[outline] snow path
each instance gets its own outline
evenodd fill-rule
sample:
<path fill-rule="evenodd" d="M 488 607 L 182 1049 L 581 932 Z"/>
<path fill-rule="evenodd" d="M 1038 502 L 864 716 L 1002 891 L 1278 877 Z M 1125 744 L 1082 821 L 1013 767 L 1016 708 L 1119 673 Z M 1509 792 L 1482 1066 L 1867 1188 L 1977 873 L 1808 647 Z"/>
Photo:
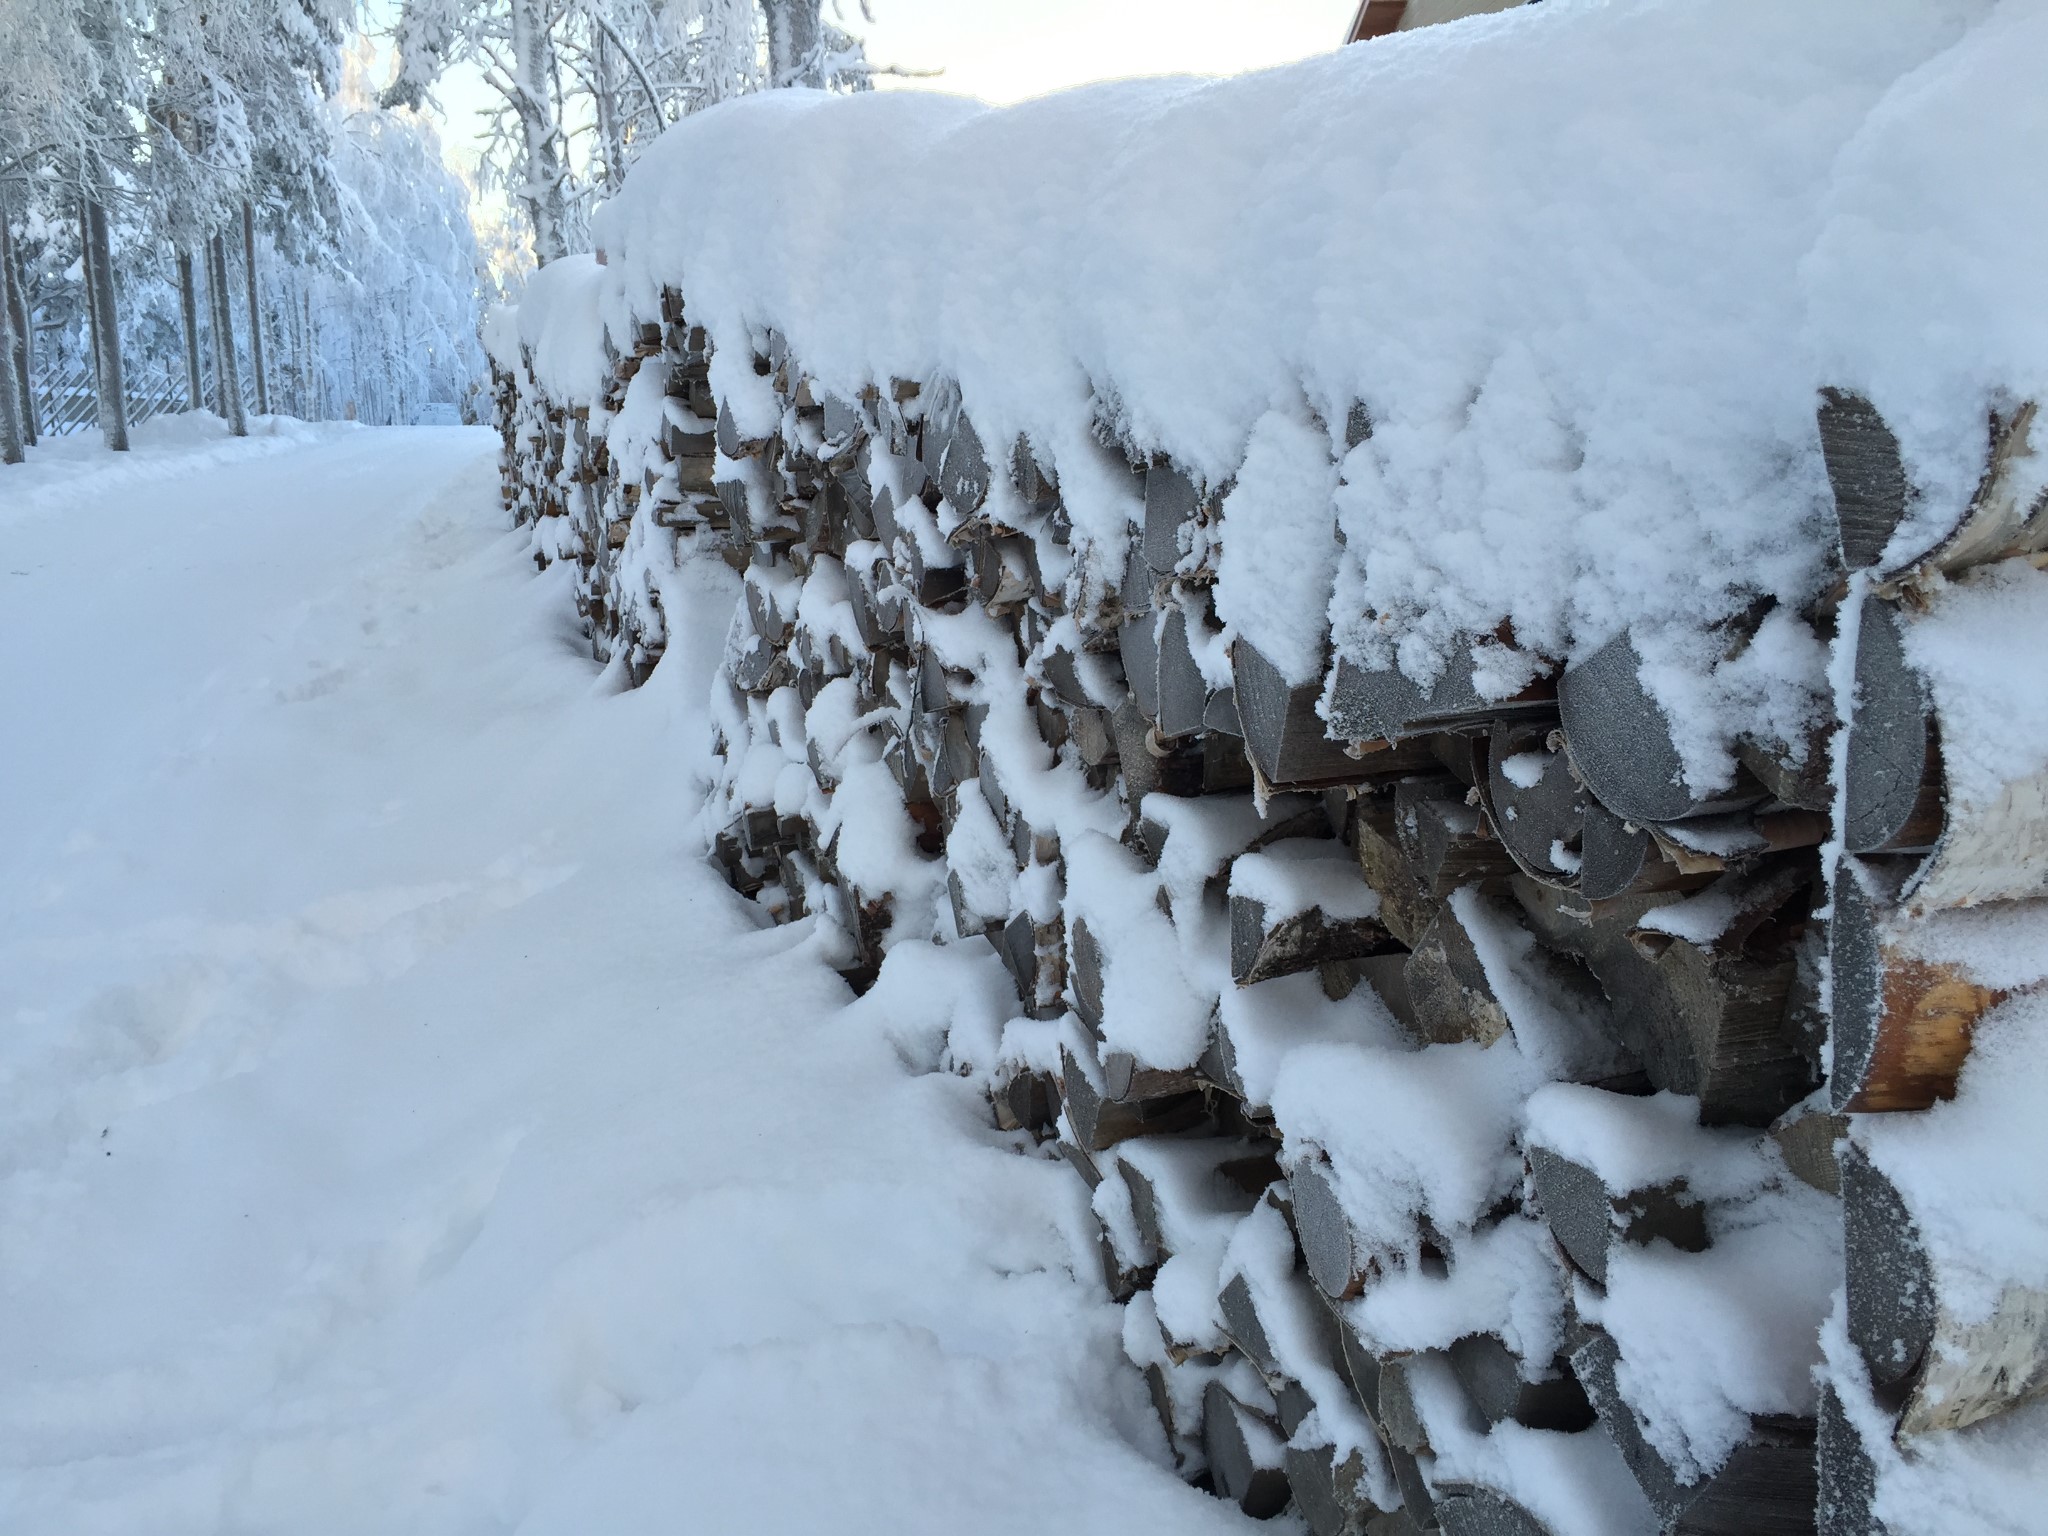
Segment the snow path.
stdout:
<path fill-rule="evenodd" d="M 912 1075 L 794 928 L 764 931 L 700 860 L 691 815 L 704 731 L 700 700 L 724 615 L 687 628 L 648 688 L 621 696 L 594 677 L 556 576 L 539 579 L 495 506 L 494 442 L 483 432 L 350 430 L 164 477 L 64 478 L 65 506 L 18 518 L 0 474 L 0 721 L 0 1527 L 8 1532 L 623 1533 L 1243 1530 L 1244 1521 L 1155 1464 L 1158 1444 L 1099 1286 L 1068 1273 L 1084 1223 L 1081 1185 L 1060 1165 L 1016 1156 L 957 1078 Z"/>

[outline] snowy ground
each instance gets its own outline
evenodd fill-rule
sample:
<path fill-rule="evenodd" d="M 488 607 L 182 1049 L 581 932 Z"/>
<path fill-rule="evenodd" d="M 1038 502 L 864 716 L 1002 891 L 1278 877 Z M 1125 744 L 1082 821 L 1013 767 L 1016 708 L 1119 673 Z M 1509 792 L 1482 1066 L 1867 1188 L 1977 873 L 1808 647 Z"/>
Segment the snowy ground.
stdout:
<path fill-rule="evenodd" d="M 287 429 L 238 445 L 187 426 L 150 433 L 130 461 L 48 449 L 0 487 L 0 1186 L 0 1528 L 12 1533 L 703 1532 L 1224 1531 L 1244 1522 L 1167 1472 L 1098 1283 L 1070 1274 L 1084 1220 L 1080 1182 L 1061 1166 L 1015 1155 L 964 1083 L 909 1072 L 872 1009 L 856 1010 L 796 927 L 765 931 L 700 861 L 693 822 L 706 670 L 718 636 L 683 632 L 648 689 L 612 692 L 561 620 L 569 600 L 501 528 L 491 438 L 466 430 Z"/>

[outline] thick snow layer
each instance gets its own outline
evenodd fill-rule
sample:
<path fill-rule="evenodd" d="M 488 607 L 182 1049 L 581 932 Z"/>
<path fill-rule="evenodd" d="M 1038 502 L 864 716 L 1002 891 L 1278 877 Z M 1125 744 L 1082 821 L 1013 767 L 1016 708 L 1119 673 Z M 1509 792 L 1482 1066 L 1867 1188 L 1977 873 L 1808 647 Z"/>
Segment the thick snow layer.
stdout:
<path fill-rule="evenodd" d="M 1780 1170 L 1753 1133 L 1700 1126 L 1697 1099 L 1666 1092 L 1638 1098 L 1574 1083 L 1550 1083 L 1538 1089 L 1524 1105 L 1526 1144 L 1544 1147 L 1592 1172 L 1616 1196 L 1682 1181 L 1694 1196 L 1706 1200 L 1732 1200 L 1754 1194 Z"/>
<path fill-rule="evenodd" d="M 703 705 L 737 584 L 669 592 L 670 651 L 649 686 L 625 696 L 595 675 L 570 628 L 563 567 L 536 581 L 523 538 L 501 534 L 491 438 L 477 431 L 315 432 L 272 453 L 150 442 L 103 473 L 158 472 L 150 494 L 105 495 L 80 515 L 12 521 L 0 653 L 0 717 L 29 749 L 0 757 L 0 1528 L 27 1536 L 228 1531 L 483 1533 L 1205 1531 L 1242 1530 L 1242 1517 L 1174 1476 L 1098 1280 L 1079 1181 L 991 1128 L 976 1084 L 930 1067 L 949 1019 L 994 1040 L 1005 982 L 953 955 L 857 1010 L 801 925 L 771 930 L 705 866 L 690 787 L 708 782 Z"/>
<path fill-rule="evenodd" d="M 1342 843 L 1318 839 L 1292 839 L 1240 856 L 1231 865 L 1229 894 L 1261 902 L 1269 923 L 1317 909 L 1332 923 L 1372 918 L 1381 906 L 1378 893 L 1358 877 L 1355 855 Z"/>
<path fill-rule="evenodd" d="M 1616 1378 L 1650 1442 L 1686 1481 L 1716 1470 L 1749 1432 L 1751 1414 L 1811 1415 L 1815 1410 L 1820 1328 L 1842 1275 L 1840 1206 L 1807 1185 L 1790 1181 L 1737 1206 L 1713 1212 L 1710 1249 L 1686 1254 L 1666 1243 L 1618 1244 L 1610 1253 L 1606 1295 L 1598 1297 L 1581 1285 L 1581 1314 L 1609 1330 L 1621 1351 Z"/>
<path fill-rule="evenodd" d="M 1951 822 L 1984 813 L 2022 781 L 2048 774 L 2048 692 L 2034 666 L 2005 664 L 2012 659 L 2048 656 L 2048 574 L 2023 561 L 2007 561 L 1933 592 L 1926 615 L 1904 626 L 1906 657 L 1926 681 L 1940 727 L 1942 764 Z M 2037 806 L 2042 794 L 2037 786 L 2024 805 Z"/>
<path fill-rule="evenodd" d="M 541 384 L 558 401 L 587 407 L 596 400 L 609 364 L 603 349 L 599 306 L 607 275 L 590 256 L 568 256 L 540 268 L 527 279 L 517 314 L 518 337 Z M 501 324 L 492 328 L 502 345 Z"/>
<path fill-rule="evenodd" d="M 0 534 L 28 519 L 61 512 L 87 515 L 150 497 L 162 483 L 247 459 L 266 457 L 357 430 L 353 424 L 335 422 L 311 424 L 284 416 L 250 417 L 248 437 L 231 437 L 225 422 L 208 411 L 155 416 L 130 428 L 131 451 L 122 455 L 108 452 L 96 430 L 48 438 L 28 449 L 25 464 L 10 468 L 0 487 Z"/>
<path fill-rule="evenodd" d="M 2048 398 L 2048 308 L 2028 300 L 2048 259 L 2048 205 L 2039 181 L 2048 165 L 2048 94 L 2041 90 L 2036 65 L 2048 52 L 2048 10 L 2034 0 L 2005 0 L 1958 43 L 1898 80 L 1837 158 L 1820 212 L 1821 229 L 1801 270 L 1810 338 L 1824 370 L 1861 387 L 1888 417 L 1926 495 L 1923 518 L 1907 520 L 1889 553 L 1902 557 L 1919 552 L 1974 489 L 1982 467 L 1981 402 Z"/>
<path fill-rule="evenodd" d="M 1689 780 L 1714 783 L 1737 732 L 1802 741 L 1825 707 L 1820 645 L 1790 610 L 1830 580 L 1831 526 L 1813 418 L 1818 388 L 1867 389 L 1901 432 L 1927 508 L 1953 505 L 1998 399 L 2048 392 L 2048 349 L 2038 327 L 2007 322 L 2042 260 L 2042 107 L 2019 60 L 2042 25 L 2033 0 L 1559 0 L 1227 80 L 1118 81 L 1000 109 L 923 93 L 766 93 L 690 117 L 645 154 L 594 226 L 610 265 L 549 279 L 549 322 L 597 308 L 619 332 L 677 286 L 716 345 L 714 385 L 759 390 L 750 358 L 777 332 L 822 386 L 846 398 L 896 377 L 957 383 L 985 444 L 1026 437 L 1057 473 L 1085 562 L 1119 572 L 1133 506 L 1121 456 L 1104 454 L 1102 430 L 1135 457 L 1164 452 L 1225 499 L 1216 608 L 1294 679 L 1314 675 L 1325 598 L 1340 649 L 1428 680 L 1450 665 L 1475 666 L 1489 695 L 1632 628 L 1679 735 Z M 1742 654 L 1708 628 L 1750 610 L 1760 596 L 1789 605 Z"/>
<path fill-rule="evenodd" d="M 1439 1233 L 1452 1238 L 1472 1227 L 1495 1201 L 1517 1186 L 1522 1167 L 1512 1142 L 1520 1104 L 1538 1077 L 1509 1040 L 1486 1048 L 1471 1044 L 1439 1045 L 1417 1053 L 1338 1043 L 1302 1044 L 1283 1059 L 1271 1102 L 1278 1123 L 1285 1128 L 1290 1159 L 1319 1147 L 1328 1154 L 1345 1211 L 1366 1253 L 1414 1256 L 1418 1217 L 1427 1217 Z"/>

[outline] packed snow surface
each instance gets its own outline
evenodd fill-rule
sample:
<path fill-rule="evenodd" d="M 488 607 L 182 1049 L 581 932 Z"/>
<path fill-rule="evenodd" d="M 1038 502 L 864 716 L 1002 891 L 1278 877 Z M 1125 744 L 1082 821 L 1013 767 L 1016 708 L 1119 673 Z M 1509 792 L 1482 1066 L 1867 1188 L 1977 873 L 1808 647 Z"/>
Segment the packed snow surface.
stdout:
<path fill-rule="evenodd" d="M 1007 999 L 1007 981 L 957 958 L 914 977 L 935 1034 L 919 1040 L 914 1009 L 855 1007 L 800 925 L 771 930 L 706 867 L 692 819 L 707 748 L 703 701 L 732 591 L 673 609 L 670 653 L 648 688 L 619 695 L 569 627 L 565 567 L 536 580 L 523 538 L 501 531 L 491 437 L 476 431 L 317 428 L 231 445 L 202 424 L 142 434 L 131 458 L 47 450 L 0 480 L 7 534 L 0 684 L 0 1019 L 0 1528 L 12 1533 L 712 1532 L 1215 1531 L 1242 1529 L 1242 1517 L 1174 1476 L 1096 1279 L 1080 1181 L 994 1132 L 975 1086 L 933 1067 L 932 1041 Z"/>

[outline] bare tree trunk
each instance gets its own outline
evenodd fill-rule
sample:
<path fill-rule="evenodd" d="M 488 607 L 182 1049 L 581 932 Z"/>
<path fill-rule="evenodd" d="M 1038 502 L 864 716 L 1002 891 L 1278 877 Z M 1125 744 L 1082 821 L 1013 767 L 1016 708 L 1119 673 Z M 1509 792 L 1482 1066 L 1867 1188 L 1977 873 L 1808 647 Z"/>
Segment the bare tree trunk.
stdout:
<path fill-rule="evenodd" d="M 821 29 L 821 0 L 762 0 L 768 35 L 770 61 L 770 84 L 776 87 L 821 85 L 817 64 Z"/>
<path fill-rule="evenodd" d="M 595 84 L 594 98 L 599 135 L 603 146 L 605 187 L 608 193 L 616 191 L 624 175 L 624 134 L 618 99 L 618 82 L 607 37 L 601 30 L 593 40 Z"/>
<path fill-rule="evenodd" d="M 189 251 L 180 248 L 177 253 L 178 283 L 188 389 L 188 408 L 196 412 L 205 406 L 200 343 L 200 323 L 192 258 Z"/>
<path fill-rule="evenodd" d="M 12 364 L 15 339 L 12 305 L 0 304 L 0 346 L 4 346 L 7 355 L 4 366 L 0 366 L 0 464 L 17 464 L 23 462 L 25 455 L 17 374 Z"/>
<path fill-rule="evenodd" d="M 0 287 L 5 293 L 5 304 L 11 324 L 13 340 L 10 356 L 0 362 L 12 372 L 15 378 L 18 423 L 26 445 L 34 445 L 40 436 L 32 385 L 32 336 L 23 274 L 18 247 L 13 244 L 6 205 L 0 201 Z"/>
<path fill-rule="evenodd" d="M 524 164 L 525 185 L 519 194 L 526 203 L 532 226 L 536 265 L 544 265 L 566 254 L 561 160 L 553 116 L 551 83 L 555 74 L 554 47 L 541 0 L 513 0 L 511 11 L 515 97 L 513 105 L 520 122 L 525 149 Z"/>
<path fill-rule="evenodd" d="M 105 205 L 88 196 L 83 203 L 83 226 L 88 257 L 86 275 L 92 301 L 100 423 L 109 450 L 120 452 L 129 449 L 129 438 L 117 295 L 112 268 L 110 235 Z"/>
<path fill-rule="evenodd" d="M 300 295 L 300 345 L 302 365 L 303 414 L 310 420 L 324 419 L 321 392 L 320 361 L 318 351 L 318 335 L 312 320 L 310 289 L 305 289 Z"/>
<path fill-rule="evenodd" d="M 222 235 L 217 232 L 207 242 L 207 258 L 210 318 L 215 344 L 216 380 L 225 418 L 232 436 L 248 436 L 247 414 L 240 389 L 239 368 L 233 331 L 225 243 Z"/>
<path fill-rule="evenodd" d="M 250 357 L 254 386 L 256 412 L 260 415 L 270 415 L 270 405 L 256 263 L 256 249 L 252 205 L 245 199 L 240 210 L 250 338 Z"/>

